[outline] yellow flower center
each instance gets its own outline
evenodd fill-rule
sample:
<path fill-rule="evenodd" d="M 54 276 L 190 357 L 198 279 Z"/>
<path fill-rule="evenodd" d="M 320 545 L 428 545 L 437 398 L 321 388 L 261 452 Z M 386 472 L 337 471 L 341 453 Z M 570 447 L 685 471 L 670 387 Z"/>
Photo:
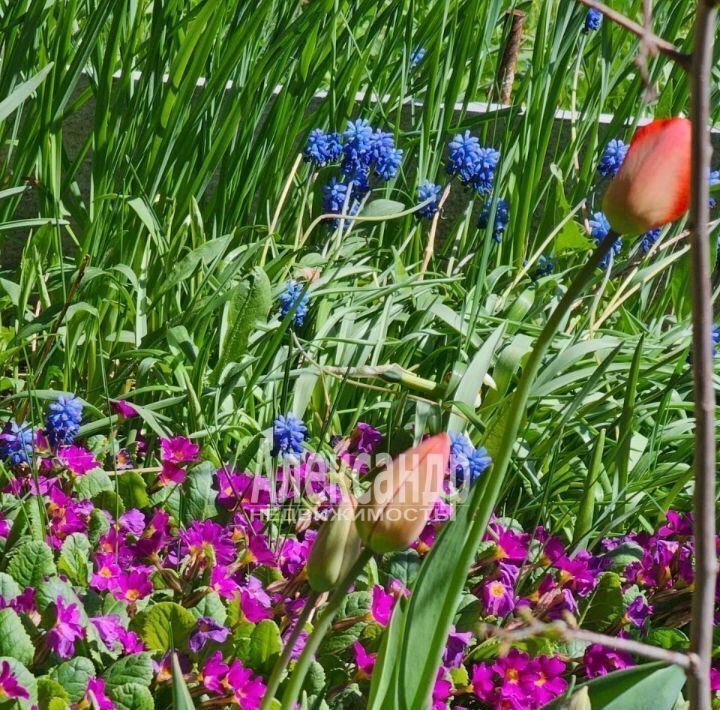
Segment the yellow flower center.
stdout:
<path fill-rule="evenodd" d="M 498 598 L 502 597 L 505 593 L 505 589 L 504 585 L 500 582 L 493 582 L 490 587 L 490 592 L 492 596 Z"/>

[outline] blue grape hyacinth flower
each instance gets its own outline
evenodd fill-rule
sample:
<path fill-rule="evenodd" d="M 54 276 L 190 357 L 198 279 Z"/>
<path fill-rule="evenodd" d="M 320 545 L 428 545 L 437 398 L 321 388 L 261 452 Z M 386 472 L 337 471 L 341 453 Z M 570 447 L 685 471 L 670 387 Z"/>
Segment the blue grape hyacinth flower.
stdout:
<path fill-rule="evenodd" d="M 554 270 L 555 264 L 554 260 L 548 257 L 541 255 L 538 259 L 535 270 L 533 271 L 532 276 L 533 280 L 537 280 L 543 277 L 550 275 Z"/>
<path fill-rule="evenodd" d="M 498 199 L 492 229 L 492 235 L 494 240 L 499 243 L 502 241 L 502 237 L 507 228 L 509 217 L 509 203 L 503 199 Z M 492 202 L 490 201 L 485 203 L 478 220 L 478 227 L 485 230 L 489 225 Z"/>
<path fill-rule="evenodd" d="M 613 139 L 606 146 L 598 166 L 598 173 L 604 177 L 614 177 L 620 169 L 629 149 L 629 145 L 618 139 Z"/>
<path fill-rule="evenodd" d="M 602 24 L 603 16 L 601 12 L 591 7 L 587 12 L 583 29 L 583 33 L 587 34 L 592 31 L 598 31 Z"/>
<path fill-rule="evenodd" d="M 295 281 L 288 281 L 285 289 L 278 297 L 280 305 L 280 317 L 284 319 L 294 306 L 296 306 L 292 318 L 292 322 L 296 327 L 301 327 L 308 312 L 309 306 L 309 297 L 302 284 Z"/>
<path fill-rule="evenodd" d="M 451 434 L 450 455 L 450 471 L 455 475 L 456 483 L 461 486 L 465 482 L 472 484 L 484 473 L 491 464 L 492 460 L 485 448 L 473 446 L 466 434 Z"/>
<path fill-rule="evenodd" d="M 339 181 L 333 176 L 323 188 L 323 208 L 325 212 L 332 213 L 340 213 L 345 203 L 347 195 L 347 185 Z"/>
<path fill-rule="evenodd" d="M 307 429 L 303 421 L 291 413 L 284 416 L 280 415 L 275 420 L 273 426 L 273 445 L 272 456 L 282 455 L 284 457 L 294 457 L 303 453 L 303 444 L 307 439 Z"/>
<path fill-rule="evenodd" d="M 419 185 L 417 193 L 418 199 L 418 203 L 422 203 L 431 200 L 428 204 L 418 210 L 416 214 L 420 217 L 424 217 L 430 219 L 435 215 L 439 208 L 439 200 L 442 187 L 429 181 L 425 181 Z"/>
<path fill-rule="evenodd" d="M 51 403 L 45 421 L 46 434 L 52 446 L 58 446 L 64 444 L 68 445 L 72 443 L 79 432 L 80 424 L 82 419 L 83 405 L 79 398 L 73 395 L 69 397 L 59 396 L 55 402 Z"/>
<path fill-rule="evenodd" d="M 470 184 L 481 158 L 479 141 L 477 137 L 471 135 L 469 131 L 465 131 L 465 135 L 457 134 L 448 145 L 449 151 L 447 166 L 447 172 L 451 175 L 457 175 L 463 184 Z"/>
<path fill-rule="evenodd" d="M 412 52 L 410 58 L 410 64 L 412 68 L 417 67 L 424 59 L 426 55 L 426 51 L 424 47 L 418 45 Z"/>
<path fill-rule="evenodd" d="M 0 435 L 0 460 L 7 461 L 14 465 L 18 465 L 30 462 L 33 450 L 33 442 L 34 438 L 32 430 L 29 425 L 19 425 L 14 421 L 10 421 L 5 424 Z"/>
<path fill-rule="evenodd" d="M 610 233 L 610 225 L 604 213 L 597 211 L 589 221 L 591 235 L 598 245 Z M 603 258 L 600 264 L 601 268 L 606 269 L 610 267 L 613 259 L 622 250 L 622 241 L 619 237 L 613 244 L 612 248 Z"/>
<path fill-rule="evenodd" d="M 478 194 L 483 195 L 489 195 L 493 187 L 495 175 L 500 158 L 500 152 L 492 148 L 481 148 L 479 152 L 479 158 L 471 183 Z"/>
<path fill-rule="evenodd" d="M 662 231 L 661 227 L 646 232 L 639 240 L 639 247 L 641 252 L 646 255 L 648 254 L 650 250 L 657 241 Z"/>
<path fill-rule="evenodd" d="M 309 134 L 303 153 L 304 159 L 319 168 L 338 161 L 342 154 L 342 146 L 339 134 L 335 133 L 327 133 L 320 129 L 315 129 Z"/>

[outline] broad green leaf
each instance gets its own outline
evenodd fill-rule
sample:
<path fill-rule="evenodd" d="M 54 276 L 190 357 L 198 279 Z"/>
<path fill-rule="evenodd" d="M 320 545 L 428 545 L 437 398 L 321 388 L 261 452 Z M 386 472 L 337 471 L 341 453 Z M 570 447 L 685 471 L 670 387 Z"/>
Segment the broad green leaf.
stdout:
<path fill-rule="evenodd" d="M 249 337 L 257 322 L 266 319 L 272 304 L 270 282 L 264 270 L 258 267 L 254 269 L 248 277 L 235 287 L 226 309 L 226 318 L 227 324 L 222 342 L 221 355 L 213 373 L 214 380 L 218 380 L 229 363 L 234 362 L 239 362 L 246 350 Z"/>
<path fill-rule="evenodd" d="M 216 469 L 211 462 L 205 461 L 195 466 L 188 471 L 187 478 L 182 487 L 184 492 L 182 504 L 183 520 L 187 526 L 194 521 L 202 521 L 217 515 L 216 501 L 217 493 L 213 488 L 214 477 Z"/>
<path fill-rule="evenodd" d="M 152 695 L 147 687 L 134 683 L 127 683 L 122 685 L 112 687 L 108 689 L 107 695 L 115 704 L 117 710 L 154 710 L 155 705 Z"/>
<path fill-rule="evenodd" d="M 365 206 L 360 214 L 363 217 L 390 217 L 406 210 L 405 204 L 391 199 L 378 199 L 370 202 Z"/>
<path fill-rule="evenodd" d="M 134 471 L 126 471 L 119 476 L 117 481 L 119 494 L 126 508 L 127 509 L 136 508 L 140 509 L 149 505 L 150 501 L 146 489 L 146 483 L 140 474 Z"/>
<path fill-rule="evenodd" d="M 92 569 L 90 550 L 90 544 L 88 538 L 81 533 L 73 533 L 65 539 L 62 546 L 58 566 L 59 572 L 67 575 L 70 580 L 76 584 L 83 586 L 87 585 Z"/>
<path fill-rule="evenodd" d="M 50 671 L 51 677 L 59 683 L 66 691 L 69 697 L 72 702 L 79 702 L 84 696 L 87 686 L 88 680 L 95 676 L 95 669 L 93 663 L 88 658 L 82 657 L 76 657 L 57 666 Z"/>
<path fill-rule="evenodd" d="M 211 617 L 221 624 L 224 624 L 227 618 L 227 611 L 223 602 L 216 591 L 211 591 L 203 597 L 198 604 L 189 609 L 196 618 L 203 617 Z"/>
<path fill-rule="evenodd" d="M 48 676 L 43 676 L 37 679 L 38 697 L 39 707 L 43 710 L 49 710 L 51 701 L 59 701 L 65 703 L 60 707 L 69 707 L 69 695 L 63 686 L 56 680 Z"/>
<path fill-rule="evenodd" d="M 76 479 L 74 486 L 74 490 L 80 500 L 91 499 L 102 492 L 107 491 L 114 491 L 114 485 L 109 476 L 103 469 L 97 469 L 87 473 L 87 474 Z"/>
<path fill-rule="evenodd" d="M 137 683 L 148 687 L 153 678 L 153 670 L 151 653 L 143 652 L 123 657 L 116 661 L 103 673 L 103 677 L 108 687 L 120 686 L 129 683 Z"/>
<path fill-rule="evenodd" d="M 303 688 L 307 692 L 311 695 L 319 695 L 325 687 L 327 680 L 325 671 L 322 665 L 316 661 L 313 661 L 309 667 Z"/>
<path fill-rule="evenodd" d="M 6 570 L 21 587 L 37 587 L 45 577 L 54 575 L 56 571 L 51 549 L 45 542 L 35 540 L 24 542 L 17 547 L 13 554 Z"/>
<path fill-rule="evenodd" d="M 266 674 L 270 672 L 282 648 L 282 641 L 279 628 L 275 622 L 269 619 L 264 619 L 257 624 L 251 634 L 247 657 L 247 664 L 258 673 Z"/>
<path fill-rule="evenodd" d="M 606 572 L 600 578 L 597 586 L 592 595 L 590 605 L 583 619 L 583 626 L 591 630 L 604 631 L 617 623 L 624 613 L 625 605 L 622 590 L 622 580 L 618 574 L 611 572 Z"/>
<path fill-rule="evenodd" d="M 614 672 L 588 682 L 581 687 L 587 687 L 593 710 L 665 710 L 672 710 L 686 681 L 685 671 L 677 666 L 665 666 L 656 662 Z"/>
<path fill-rule="evenodd" d="M 11 609 L 0 610 L 0 655 L 13 657 L 20 662 L 29 666 L 32 662 L 34 654 L 34 646 L 19 617 L 15 611 Z"/>
<path fill-rule="evenodd" d="M 11 576 L 4 572 L 0 572 L 0 597 L 8 603 L 21 594 L 21 588 Z"/>
<path fill-rule="evenodd" d="M 195 618 L 189 610 L 173 602 L 160 602 L 150 608 L 144 616 L 141 635 L 147 646 L 152 650 L 166 652 L 174 648 L 183 648 L 190 634 L 196 623 Z"/>

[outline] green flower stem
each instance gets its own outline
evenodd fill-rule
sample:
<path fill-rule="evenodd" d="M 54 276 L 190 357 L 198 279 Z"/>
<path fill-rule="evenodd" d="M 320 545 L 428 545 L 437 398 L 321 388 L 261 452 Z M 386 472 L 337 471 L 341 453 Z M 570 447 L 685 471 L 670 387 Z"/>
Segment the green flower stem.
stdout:
<path fill-rule="evenodd" d="M 289 663 L 293 650 L 302 631 L 308 620 L 318 598 L 319 594 L 315 591 L 311 591 L 290 635 L 285 642 L 282 653 L 276 662 L 267 683 L 266 691 L 261 706 L 260 710 L 270 710 L 274 698 L 281 681 L 283 674 Z"/>
<path fill-rule="evenodd" d="M 509 416 L 505 424 L 499 448 L 489 475 L 486 480 L 482 503 L 473 514 L 471 528 L 468 538 L 468 544 L 471 550 L 476 549 L 485 530 L 500 493 L 510 461 L 521 423 L 524 417 L 531 390 L 551 342 L 575 302 L 592 278 L 595 271 L 618 237 L 617 233 L 610 231 L 578 273 L 570 285 L 546 323 L 525 366 L 508 411 Z"/>
<path fill-rule="evenodd" d="M 319 616 L 316 624 L 292 673 L 287 687 L 283 695 L 282 710 L 293 710 L 300 694 L 301 689 L 310 665 L 320 644 L 328 631 L 335 616 L 346 596 L 347 591 L 373 555 L 372 551 L 365 548 L 355 564 L 350 570 L 346 576 L 338 585 L 330 597 L 327 604 Z"/>
<path fill-rule="evenodd" d="M 424 683 L 414 691 L 413 704 L 408 707 L 423 707 L 431 693 L 433 679 L 431 669 L 437 668 L 441 658 L 459 595 L 502 488 L 533 385 L 551 341 L 577 299 L 591 280 L 595 271 L 618 237 L 616 233 L 611 232 L 600 244 L 580 270 L 546 323 L 525 366 L 509 407 L 504 410 L 501 441 L 496 451 L 490 451 L 494 458 L 494 463 L 483 483 L 471 489 L 470 497 L 464 504 L 472 507 L 467 519 L 468 530 L 462 548 L 457 551 L 456 572 L 448 582 L 455 593 L 450 594 L 438 618 L 435 635 L 431 641 L 423 662 L 425 666 Z M 401 653 L 404 659 L 413 658 L 418 654 L 415 648 L 404 648 Z M 437 548 L 434 547 L 424 565 L 431 563 Z M 412 621 L 412 597 L 409 621 Z"/>

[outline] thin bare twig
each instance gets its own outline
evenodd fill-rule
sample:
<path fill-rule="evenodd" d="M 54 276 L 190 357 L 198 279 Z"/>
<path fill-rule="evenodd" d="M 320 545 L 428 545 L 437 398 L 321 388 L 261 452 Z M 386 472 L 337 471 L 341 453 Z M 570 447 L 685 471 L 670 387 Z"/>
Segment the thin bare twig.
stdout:
<path fill-rule="evenodd" d="M 691 650 L 697 657 L 697 663 L 689 677 L 690 705 L 695 710 L 711 710 L 710 670 L 713 647 L 713 625 L 717 564 L 715 537 L 715 510 L 716 494 L 715 471 L 715 395 L 713 383 L 713 353 L 711 345 L 711 334 L 713 325 L 709 215 L 709 177 L 712 148 L 709 136 L 711 76 L 717 10 L 715 0 L 699 0 L 696 22 L 694 58 L 691 75 L 692 115 L 692 167 L 690 221 L 692 228 L 690 240 L 690 276 L 693 324 L 693 363 L 695 419 L 694 476 L 695 480 L 694 503 L 695 577 L 692 605 Z"/>
<path fill-rule="evenodd" d="M 582 4 L 600 12 L 611 21 L 621 26 L 642 39 L 645 43 L 650 53 L 654 54 L 659 53 L 672 59 L 687 72 L 691 71 L 692 56 L 682 52 L 671 43 L 648 31 L 641 25 L 619 12 L 596 0 L 577 0 Z"/>
<path fill-rule="evenodd" d="M 495 635 L 503 641 L 510 643 L 537 636 L 552 636 L 559 637 L 566 642 L 577 640 L 601 645 L 605 647 L 650 659 L 676 665 L 687 670 L 693 666 L 694 659 L 686 654 L 646 644 L 630 639 L 612 636 L 573 627 L 563 621 L 557 621 L 550 623 L 544 623 L 532 618 L 527 618 L 528 626 L 512 631 L 505 631 L 496 627 L 490 627 Z"/>

